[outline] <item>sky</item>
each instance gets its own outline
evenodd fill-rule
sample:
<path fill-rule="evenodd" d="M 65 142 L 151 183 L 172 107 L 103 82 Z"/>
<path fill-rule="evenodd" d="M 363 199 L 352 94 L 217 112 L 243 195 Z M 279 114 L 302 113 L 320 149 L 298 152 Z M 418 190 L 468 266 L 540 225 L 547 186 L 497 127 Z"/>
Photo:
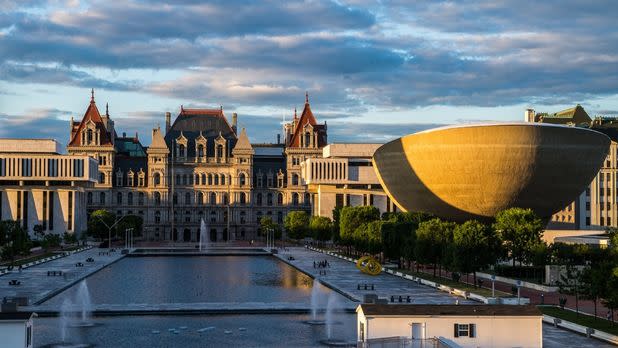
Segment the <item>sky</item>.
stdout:
<path fill-rule="evenodd" d="M 165 125 L 164 115 L 168 110 L 175 118 L 181 107 L 222 107 L 229 119 L 234 111 L 239 115 L 239 127 L 246 127 L 251 142 L 274 142 L 284 120 L 290 120 L 296 107 L 301 111 L 308 91 L 312 109 L 319 122 L 327 122 L 330 142 L 385 142 L 396 137 L 445 124 L 485 122 L 522 121 L 526 107 L 552 113 L 581 103 L 590 115 L 618 116 L 618 3 L 614 0 L 505 0 L 479 1 L 343 0 L 333 1 L 175 0 L 92 0 L 0 0 L 0 137 L 54 138 L 66 145 L 69 135 L 69 119 L 81 120 L 88 105 L 92 87 L 99 110 L 103 113 L 107 102 L 118 133 L 138 134 L 145 146 L 150 143 L 151 128 Z"/>

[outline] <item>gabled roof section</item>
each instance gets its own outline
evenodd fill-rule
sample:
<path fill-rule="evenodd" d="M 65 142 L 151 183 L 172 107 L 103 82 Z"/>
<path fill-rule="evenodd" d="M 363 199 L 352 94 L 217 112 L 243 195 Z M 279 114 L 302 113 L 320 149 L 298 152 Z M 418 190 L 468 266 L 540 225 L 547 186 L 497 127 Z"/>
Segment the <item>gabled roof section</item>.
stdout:
<path fill-rule="evenodd" d="M 122 155 L 133 157 L 146 157 L 146 151 L 137 137 L 121 137 L 116 139 L 114 145 L 116 150 L 117 156 Z"/>
<path fill-rule="evenodd" d="M 236 145 L 233 150 L 234 153 L 242 151 L 245 152 L 249 152 L 253 153 L 253 148 L 246 133 L 246 129 L 244 128 L 243 127 L 238 138 Z"/>
<path fill-rule="evenodd" d="M 225 116 L 222 108 L 216 109 L 187 109 L 181 106 L 181 110 L 170 129 L 165 136 L 165 141 L 171 149 L 172 140 L 177 139 L 181 133 L 188 139 L 187 154 L 190 157 L 195 156 L 195 140 L 201 135 L 207 139 L 207 152 L 208 156 L 214 156 L 214 140 L 220 135 L 228 141 L 228 145 L 233 147 L 236 140 L 236 135 L 227 120 Z"/>
<path fill-rule="evenodd" d="M 103 120 L 96 105 L 94 98 L 94 92 L 92 89 L 90 103 L 81 121 L 72 131 L 72 139 L 70 139 L 68 146 L 81 146 L 81 138 L 80 134 L 82 130 L 88 123 L 88 121 L 92 121 L 95 125 L 96 129 L 100 130 L 100 146 L 108 146 L 113 145 L 112 141 L 111 136 L 105 127 Z"/>
<path fill-rule="evenodd" d="M 554 124 L 575 124 L 573 125 L 589 124 L 592 120 L 584 109 L 581 105 L 577 104 L 575 107 L 563 110 L 552 114 L 544 113 L 540 113 L 535 116 L 538 122 Z"/>
<path fill-rule="evenodd" d="M 325 138 L 321 131 L 323 131 L 323 125 L 318 125 L 317 121 L 315 117 L 312 112 L 309 101 L 308 97 L 308 93 L 306 93 L 306 98 L 303 110 L 300 118 L 297 124 L 292 137 L 290 141 L 290 147 L 300 147 L 300 138 L 303 130 L 308 123 L 315 129 L 320 131 L 318 138 L 318 146 L 320 147 L 325 146 Z"/>

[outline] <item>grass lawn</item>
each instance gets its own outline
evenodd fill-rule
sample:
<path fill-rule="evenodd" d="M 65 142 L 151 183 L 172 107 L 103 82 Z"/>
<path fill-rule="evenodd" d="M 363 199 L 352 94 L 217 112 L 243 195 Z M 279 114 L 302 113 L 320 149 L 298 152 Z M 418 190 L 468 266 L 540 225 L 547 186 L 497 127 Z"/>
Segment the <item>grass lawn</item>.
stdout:
<path fill-rule="evenodd" d="M 613 323 L 607 320 L 599 318 L 595 318 L 591 316 L 582 314 L 577 315 L 575 312 L 568 310 L 563 310 L 557 307 L 545 306 L 538 306 L 539 310 L 544 314 L 588 327 L 589 327 L 615 335 L 618 335 L 618 323 Z"/>
<path fill-rule="evenodd" d="M 410 270 L 404 269 L 398 269 L 396 270 L 406 274 L 415 276 L 444 285 L 448 286 L 473 293 L 483 296 L 487 297 L 491 297 L 492 293 L 491 289 L 481 288 L 476 288 L 472 285 L 466 283 L 460 282 L 456 282 L 451 279 L 438 277 L 434 277 L 433 275 L 421 272 L 415 272 Z M 495 293 L 496 297 L 512 297 L 512 294 L 511 294 L 496 290 Z M 466 279 L 463 276 L 462 279 Z"/>

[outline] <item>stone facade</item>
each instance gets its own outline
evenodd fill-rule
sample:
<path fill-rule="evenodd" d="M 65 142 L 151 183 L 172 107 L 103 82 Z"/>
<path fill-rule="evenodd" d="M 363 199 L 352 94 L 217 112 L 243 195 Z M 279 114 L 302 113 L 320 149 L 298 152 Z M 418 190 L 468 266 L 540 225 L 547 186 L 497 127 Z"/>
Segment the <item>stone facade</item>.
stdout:
<path fill-rule="evenodd" d="M 251 144 L 247 130 L 238 130 L 236 113 L 229 123 L 222 109 L 189 109 L 182 107 L 174 122 L 168 112 L 165 117 L 166 123 L 165 133 L 159 128 L 153 129 L 151 146 L 144 147 L 137 137 L 117 136 L 107 108 L 105 115 L 100 115 L 93 95 L 82 122 L 71 122 L 71 140 L 67 148 L 69 154 L 85 154 L 100 161 L 99 182 L 86 193 L 88 212 L 103 208 L 113 212 L 118 216 L 135 215 L 144 218 L 144 239 L 195 242 L 199 240 L 199 229 L 202 218 L 208 224 L 210 242 L 243 239 L 256 239 L 258 232 L 259 222 L 262 217 L 271 217 L 274 222 L 282 224 L 287 213 L 293 210 L 311 210 L 311 197 L 300 179 L 300 162 L 308 158 L 321 156 L 323 148 L 326 144 L 326 124 L 318 124 L 312 112 L 307 95 L 302 115 L 285 126 L 284 144 Z"/>

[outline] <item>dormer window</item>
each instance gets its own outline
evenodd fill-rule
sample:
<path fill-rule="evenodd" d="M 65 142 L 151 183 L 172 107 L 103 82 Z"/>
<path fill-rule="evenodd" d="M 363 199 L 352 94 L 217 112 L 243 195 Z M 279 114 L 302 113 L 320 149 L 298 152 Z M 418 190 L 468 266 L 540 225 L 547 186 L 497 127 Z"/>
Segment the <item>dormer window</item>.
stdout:
<path fill-rule="evenodd" d="M 93 141 L 93 131 L 90 129 L 87 130 L 86 143 L 89 145 L 91 145 Z"/>
<path fill-rule="evenodd" d="M 116 186 L 122 186 L 123 182 L 122 172 L 119 170 L 116 175 Z"/>
<path fill-rule="evenodd" d="M 310 132 L 306 132 L 305 135 L 305 147 L 310 147 L 311 145 L 311 134 Z"/>
<path fill-rule="evenodd" d="M 179 157 L 185 157 L 185 146 L 182 144 L 180 144 L 179 147 Z"/>
<path fill-rule="evenodd" d="M 134 173 L 131 171 L 129 171 L 128 176 L 128 186 L 133 187 L 135 182 L 134 181 Z"/>
<path fill-rule="evenodd" d="M 204 147 L 201 143 L 199 146 L 198 144 L 197 151 L 198 149 L 197 153 L 198 151 L 198 157 L 204 157 Z"/>

